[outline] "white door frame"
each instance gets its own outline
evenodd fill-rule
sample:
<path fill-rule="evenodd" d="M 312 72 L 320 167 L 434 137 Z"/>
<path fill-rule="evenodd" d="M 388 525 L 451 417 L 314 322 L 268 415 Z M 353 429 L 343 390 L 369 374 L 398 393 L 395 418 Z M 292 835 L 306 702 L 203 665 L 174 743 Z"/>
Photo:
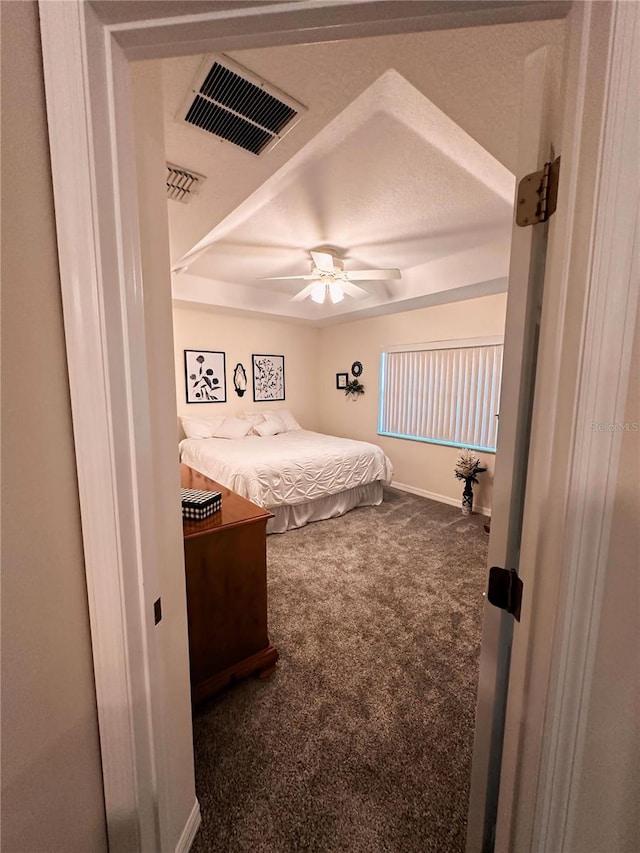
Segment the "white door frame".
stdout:
<path fill-rule="evenodd" d="M 620 445 L 620 433 L 591 431 L 591 423 L 612 424 L 623 420 L 639 288 L 638 274 L 633 271 L 640 188 L 637 75 L 640 8 L 637 4 L 579 3 L 572 9 L 567 49 L 560 194 L 549 240 L 519 570 L 525 585 L 521 623 L 514 625 L 496 833 L 496 850 L 506 853 L 517 850 L 558 851 L 566 849 L 566 823 L 574 819 L 571 792 L 579 777 L 583 731 L 606 561 Z M 478 817 L 483 815 L 485 779 L 472 778 L 468 853 L 482 850 Z M 481 704 L 481 683 L 476 731 L 482 745 L 482 724 L 491 718 Z"/>
<path fill-rule="evenodd" d="M 544 396 L 545 408 L 534 408 L 531 454 L 532 482 L 527 491 L 521 557 L 533 592 L 522 613 L 532 623 L 527 633 L 515 628 L 501 782 L 516 795 L 499 803 L 497 851 L 528 849 L 549 853 L 571 849 L 570 830 L 578 816 L 575 795 L 579 782 L 609 542 L 622 433 L 605 427 L 623 422 L 640 292 L 640 216 L 640 102 L 639 98 L 640 4 L 622 3 L 577 4 L 570 38 L 567 89 L 574 92 L 565 111 L 566 137 L 574 142 L 570 158 L 561 157 L 571 170 L 559 203 L 546 276 L 557 285 L 543 304 L 543 362 L 535 394 Z M 586 59 L 578 63 L 571 57 L 581 53 Z"/>
<path fill-rule="evenodd" d="M 175 412 L 151 412 L 146 390 L 144 313 L 134 174 L 133 151 L 127 148 L 132 120 L 127 67 L 131 59 L 399 32 L 550 16 L 563 4 L 515 4 L 496 9 L 491 2 L 441 5 L 433 15 L 427 3 L 378 4 L 375 0 L 300 0 L 270 5 L 247 3 L 242 7 L 183 17 L 108 24 L 100 20 L 94 8 L 80 0 L 39 0 L 65 328 L 84 543 L 109 842 L 111 849 L 167 849 L 165 804 L 171 795 L 169 774 L 155 771 L 164 764 L 162 716 L 158 711 L 157 665 L 151 610 L 157 587 L 152 495 L 144 494 L 153 462 L 147 454 L 150 418 L 175 416 Z M 599 334 L 613 329 L 624 345 L 611 355 L 606 382 L 620 391 L 615 400 L 599 400 L 598 419 L 615 420 L 628 373 L 634 293 L 626 254 L 614 269 L 591 265 L 587 303 L 599 305 L 604 297 L 629 309 L 623 318 L 602 312 Z M 593 239 L 604 253 L 610 226 L 627 247 L 632 245 L 633 225 L 616 212 L 623 186 L 612 187 L 606 222 L 594 218 Z M 591 483 L 588 477 L 576 480 L 568 473 L 562 484 L 572 495 L 576 511 L 564 533 L 578 548 L 591 542 L 579 513 Z M 570 165 L 591 154 L 578 124 L 562 157 L 568 174 L 563 191 L 571 199 L 577 194 L 577 170 Z M 576 376 L 580 393 L 572 410 L 578 415 L 583 397 L 597 393 L 600 379 L 586 358 Z M 579 236 L 569 229 L 564 245 L 556 247 L 557 265 L 567 271 L 580 251 Z M 611 74 L 607 102 L 626 101 L 630 80 Z M 585 313 L 574 345 L 578 354 L 593 339 L 594 318 Z M 610 434 L 611 450 L 602 476 L 616 479 L 618 435 Z M 597 604 L 598 584 L 582 585 L 580 574 L 573 579 L 584 602 Z M 633 179 L 632 150 L 617 151 L 626 169 L 625 180 Z M 576 736 L 579 722 L 560 717 L 565 737 Z M 616 115 L 606 112 L 606 139 L 618 130 Z M 575 624 L 572 599 L 568 598 L 561 625 Z M 604 518 L 611 511 L 611 489 L 603 490 Z M 576 453 L 582 436 L 573 431 L 569 448 Z M 626 38 L 622 26 L 614 30 L 614 47 Z M 606 162 L 598 155 L 597 174 L 605 180 Z M 558 323 L 557 348 L 565 345 L 563 323 Z M 182 837 L 187 850 L 197 822 Z M 587 68 L 589 51 L 579 58 L 578 69 Z"/>

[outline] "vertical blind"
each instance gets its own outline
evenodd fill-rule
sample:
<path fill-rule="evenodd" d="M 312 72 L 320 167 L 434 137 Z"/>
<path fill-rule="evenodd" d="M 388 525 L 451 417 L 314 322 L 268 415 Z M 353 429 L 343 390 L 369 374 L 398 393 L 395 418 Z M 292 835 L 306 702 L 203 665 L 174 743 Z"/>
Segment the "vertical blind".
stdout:
<path fill-rule="evenodd" d="M 440 342 L 437 348 L 420 348 L 389 351 L 382 353 L 379 433 L 383 435 L 429 441 L 481 450 L 495 450 L 497 441 L 498 411 L 502 365 L 503 347 L 501 343 L 467 346 L 461 342 Z"/>

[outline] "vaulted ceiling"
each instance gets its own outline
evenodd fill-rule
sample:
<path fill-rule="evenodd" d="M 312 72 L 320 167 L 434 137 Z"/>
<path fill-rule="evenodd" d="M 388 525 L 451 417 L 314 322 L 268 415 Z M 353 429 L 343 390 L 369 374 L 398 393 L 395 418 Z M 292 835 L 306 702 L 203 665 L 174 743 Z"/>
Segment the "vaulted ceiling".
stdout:
<path fill-rule="evenodd" d="M 564 28 L 563 21 L 541 21 L 327 43 L 234 51 L 228 57 L 308 108 L 297 125 L 270 151 L 257 156 L 181 121 L 183 103 L 204 57 L 183 57 L 163 61 L 166 160 L 206 176 L 201 192 L 187 204 L 168 200 L 174 299 L 267 313 L 321 325 L 506 290 L 524 56 L 549 43 L 559 64 Z M 403 275 L 398 281 L 358 282 L 372 294 L 365 299 L 318 305 L 310 300 L 290 301 L 305 281 L 271 280 L 267 277 L 303 275 L 310 273 L 309 249 L 330 244 L 347 269 L 399 268 Z"/>

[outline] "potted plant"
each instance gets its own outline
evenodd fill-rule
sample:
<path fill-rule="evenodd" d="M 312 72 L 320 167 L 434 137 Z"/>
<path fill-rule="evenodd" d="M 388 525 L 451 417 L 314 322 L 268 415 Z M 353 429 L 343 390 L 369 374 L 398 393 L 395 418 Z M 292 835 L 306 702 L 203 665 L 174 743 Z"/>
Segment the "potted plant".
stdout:
<path fill-rule="evenodd" d="M 486 471 L 488 468 L 481 466 L 481 461 L 469 448 L 464 448 L 460 451 L 454 471 L 456 478 L 465 482 L 463 491 L 462 502 L 462 513 L 466 515 L 471 515 L 473 508 L 473 485 L 479 482 L 477 475 Z"/>
<path fill-rule="evenodd" d="M 349 381 L 348 381 L 345 387 L 345 396 L 351 396 L 352 399 L 357 399 L 359 395 L 364 394 L 365 390 L 363 385 L 355 378 Z"/>

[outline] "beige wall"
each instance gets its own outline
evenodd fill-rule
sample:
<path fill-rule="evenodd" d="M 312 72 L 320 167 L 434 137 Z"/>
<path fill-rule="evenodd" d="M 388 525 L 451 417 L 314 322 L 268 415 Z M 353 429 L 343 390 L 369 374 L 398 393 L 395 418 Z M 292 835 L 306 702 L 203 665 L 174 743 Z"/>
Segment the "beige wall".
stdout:
<path fill-rule="evenodd" d="M 290 408 L 303 428 L 317 430 L 319 425 L 319 390 L 317 384 L 317 363 L 319 351 L 320 331 L 306 325 L 277 321 L 201 307 L 174 306 L 175 369 L 178 407 L 178 414 L 196 417 L 210 417 L 220 414 L 232 415 L 240 412 L 283 407 Z M 186 404 L 185 397 L 184 349 L 199 349 L 226 352 L 227 403 Z M 253 403 L 251 358 L 252 354 L 283 354 L 285 358 L 285 401 L 281 403 Z M 238 361 L 244 365 L 248 381 L 247 391 L 242 398 L 238 397 L 233 387 L 233 370 Z"/>
<path fill-rule="evenodd" d="M 381 350 L 387 346 L 461 338 L 503 334 L 506 308 L 506 293 L 457 303 L 437 306 L 330 327 L 322 330 L 317 384 L 321 402 L 320 426 L 322 431 L 378 443 L 386 452 L 394 465 L 394 481 L 415 490 L 458 502 L 461 496 L 461 487 L 453 472 L 459 449 L 422 442 L 377 436 L 380 356 Z M 361 379 L 366 393 L 354 402 L 335 388 L 335 373 L 349 371 L 354 360 L 362 361 L 364 369 Z M 480 457 L 489 470 L 480 476 L 481 483 L 474 488 L 474 506 L 478 509 L 490 507 L 494 454 L 480 453 Z"/>
<path fill-rule="evenodd" d="M 585 756 L 581 770 L 577 812 L 579 819 L 571 829 L 570 853 L 601 853 L 608 850 L 617 853 L 637 853 L 640 849 L 640 810 L 637 805 L 640 788 L 640 751 L 638 740 L 640 721 L 640 547 L 640 395 L 640 322 L 636 329 L 634 358 L 624 421 L 631 429 L 622 433 L 621 452 L 602 607 L 600 615 L 593 681 L 588 699 L 588 720 L 585 735 Z"/>
<path fill-rule="evenodd" d="M 251 387 L 251 353 L 285 354 L 286 401 L 280 405 L 290 408 L 303 427 L 376 443 L 383 447 L 394 465 L 394 481 L 420 493 L 456 503 L 461 499 L 461 486 L 452 474 L 459 449 L 421 442 L 383 437 L 377 434 L 380 353 L 384 346 L 430 341 L 503 334 L 506 305 L 506 293 L 447 305 L 442 305 L 320 329 L 304 325 L 233 313 L 223 313 L 213 307 L 174 305 L 175 368 L 179 414 L 200 417 L 264 409 L 265 404 L 253 403 Z M 185 404 L 184 350 L 197 348 L 226 351 L 227 404 Z M 360 360 L 365 368 L 362 378 L 366 393 L 355 401 L 336 388 L 336 372 L 348 372 L 354 360 Z M 480 457 L 488 469 L 475 489 L 475 505 L 478 510 L 490 508 L 494 454 L 480 453 Z M 247 371 L 249 387 L 244 397 L 239 399 L 233 390 L 232 375 L 236 361 L 241 361 Z"/>
<path fill-rule="evenodd" d="M 162 715 L 162 743 L 165 765 L 160 771 L 167 794 L 166 811 L 163 815 L 163 840 L 166 850 L 175 849 L 195 802 L 185 580 L 181 517 L 177 498 L 179 485 L 175 414 L 176 399 L 173 381 L 171 289 L 166 195 L 164 190 L 165 168 L 160 74 L 157 61 L 131 64 L 134 104 L 136 158 L 140 211 L 140 233 L 144 288 L 144 300 L 151 420 L 151 454 L 153 458 L 153 488 L 157 498 L 156 536 L 159 579 L 163 618 L 154 631 L 160 672 L 153 682 L 155 692 L 154 713 Z"/>
<path fill-rule="evenodd" d="M 1 2 L 0 7 L 2 30 L 2 551 L 2 695 L 1 842 L 3 853 L 80 853 L 106 851 L 106 835 L 91 650 L 61 304 L 41 62 L 37 6 L 36 2 Z"/>

